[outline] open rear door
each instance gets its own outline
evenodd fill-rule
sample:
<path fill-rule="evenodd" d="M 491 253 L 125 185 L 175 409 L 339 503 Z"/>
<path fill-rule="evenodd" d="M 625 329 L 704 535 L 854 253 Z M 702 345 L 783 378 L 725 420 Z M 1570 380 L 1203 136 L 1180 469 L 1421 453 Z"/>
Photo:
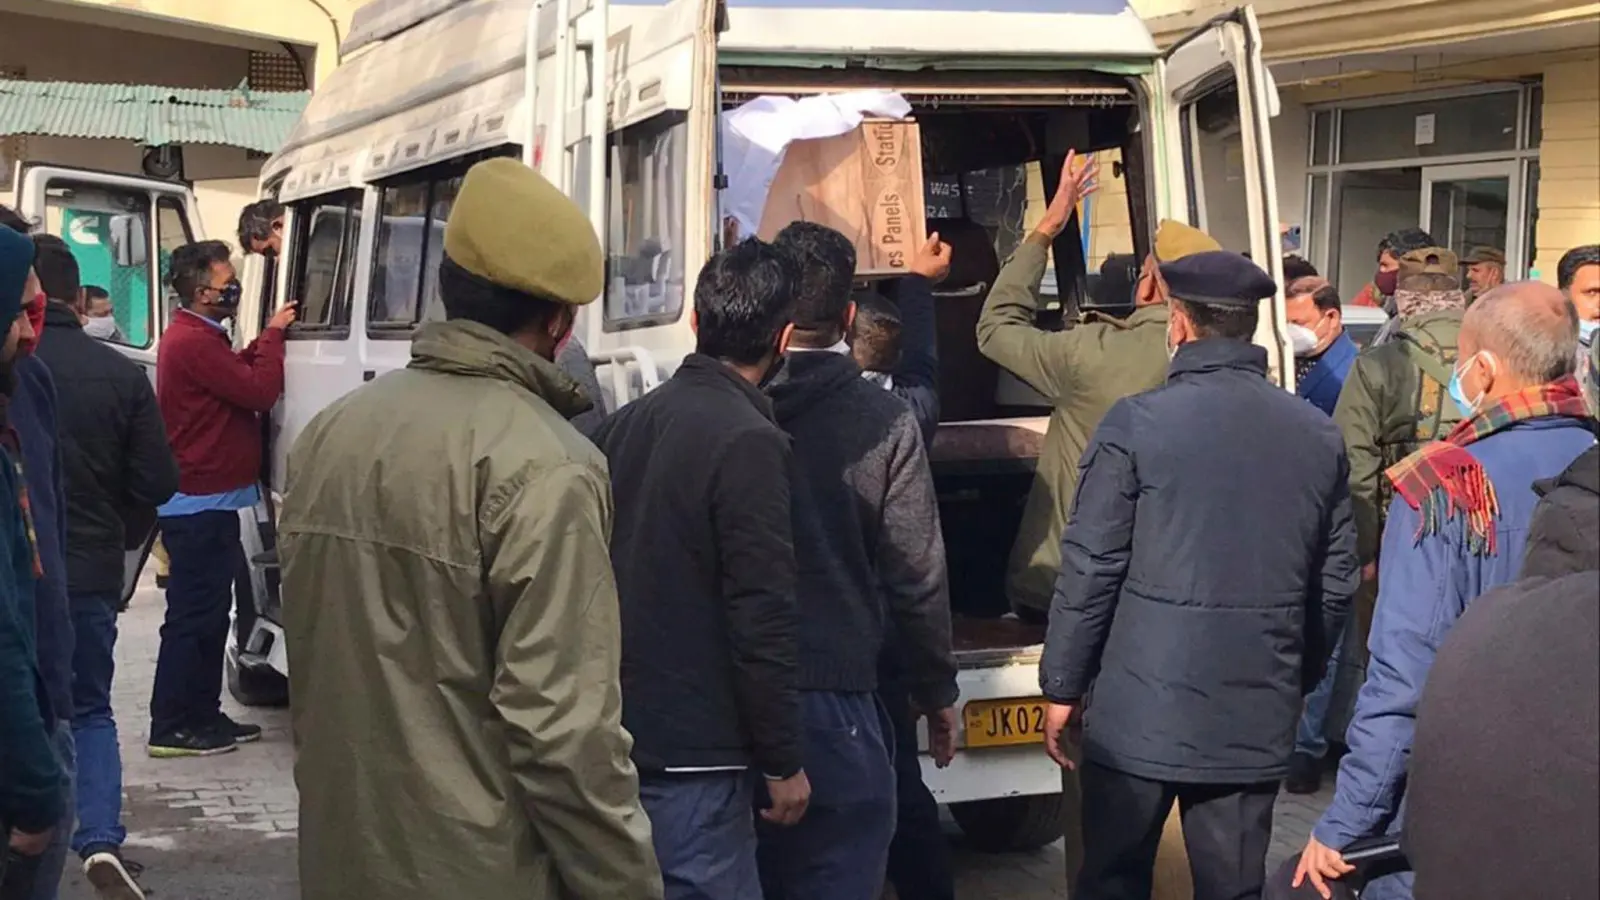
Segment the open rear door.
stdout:
<path fill-rule="evenodd" d="M 1161 75 L 1165 98 L 1165 145 L 1178 151 L 1169 155 L 1170 208 L 1179 212 L 1174 216 L 1206 230 L 1227 249 L 1249 254 L 1281 287 L 1268 315 L 1263 315 L 1256 341 L 1267 348 L 1279 383 L 1292 390 L 1293 368 L 1282 363 L 1292 358 L 1283 311 L 1282 268 L 1274 163 L 1269 124 L 1279 107 L 1278 93 L 1261 58 L 1260 34 L 1253 9 L 1244 6 L 1221 16 L 1175 43 L 1164 55 Z"/>
<path fill-rule="evenodd" d="M 149 178 L 41 163 L 22 163 L 18 173 L 17 209 L 37 229 L 63 238 L 79 264 L 82 285 L 101 288 L 109 295 L 118 328 L 109 344 L 140 365 L 154 384 L 157 345 L 175 306 L 167 286 L 170 256 L 175 248 L 199 239 L 200 227 L 193 192 L 184 184 Z M 154 539 L 154 517 L 147 522 L 131 523 L 140 533 L 127 535 L 123 602 L 130 600 Z"/>

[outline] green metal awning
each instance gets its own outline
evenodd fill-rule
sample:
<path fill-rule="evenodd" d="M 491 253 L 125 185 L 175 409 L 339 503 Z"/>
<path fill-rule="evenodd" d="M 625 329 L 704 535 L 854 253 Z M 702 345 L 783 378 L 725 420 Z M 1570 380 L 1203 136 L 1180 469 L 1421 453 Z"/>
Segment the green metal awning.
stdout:
<path fill-rule="evenodd" d="M 249 90 L 242 85 L 234 90 L 209 90 L 137 85 L 12 80 L 0 79 L 0 136 L 30 135 L 127 140 L 154 146 L 169 144 L 207 144 L 235 146 L 266 153 L 278 151 L 310 99 L 310 92 L 270 92 Z"/>

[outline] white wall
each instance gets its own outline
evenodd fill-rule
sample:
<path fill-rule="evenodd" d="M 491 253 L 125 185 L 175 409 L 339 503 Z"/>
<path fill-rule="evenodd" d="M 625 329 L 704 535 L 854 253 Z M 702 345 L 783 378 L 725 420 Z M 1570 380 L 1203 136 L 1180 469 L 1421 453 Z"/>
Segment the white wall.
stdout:
<path fill-rule="evenodd" d="M 1282 223 L 1288 225 L 1300 225 L 1304 234 L 1306 209 L 1306 176 L 1309 141 L 1309 114 L 1306 106 L 1289 96 L 1281 95 L 1281 113 L 1272 121 L 1271 132 L 1279 213 Z M 1301 255 L 1307 255 L 1304 247 Z"/>

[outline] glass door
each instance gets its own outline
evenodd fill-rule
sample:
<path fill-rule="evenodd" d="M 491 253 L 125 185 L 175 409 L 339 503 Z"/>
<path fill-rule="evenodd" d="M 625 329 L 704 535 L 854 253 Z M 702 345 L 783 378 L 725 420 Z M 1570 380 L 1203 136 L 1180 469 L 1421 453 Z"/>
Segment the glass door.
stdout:
<path fill-rule="evenodd" d="M 1478 247 L 1490 247 L 1504 251 L 1507 261 L 1508 277 L 1519 278 L 1525 267 L 1522 230 L 1514 226 L 1521 221 L 1522 189 L 1518 162 L 1509 160 L 1501 162 L 1426 167 L 1422 168 L 1421 226 L 1444 246 L 1461 256 Z"/>

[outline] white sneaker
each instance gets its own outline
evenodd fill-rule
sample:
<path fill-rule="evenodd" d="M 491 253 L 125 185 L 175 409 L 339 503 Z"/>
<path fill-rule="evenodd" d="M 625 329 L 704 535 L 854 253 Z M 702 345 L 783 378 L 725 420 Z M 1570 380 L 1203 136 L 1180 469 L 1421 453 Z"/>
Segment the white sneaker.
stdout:
<path fill-rule="evenodd" d="M 145 900 L 145 894 L 119 856 L 115 852 L 104 851 L 92 854 L 84 862 L 84 871 L 87 879 L 94 886 L 98 900 Z"/>

